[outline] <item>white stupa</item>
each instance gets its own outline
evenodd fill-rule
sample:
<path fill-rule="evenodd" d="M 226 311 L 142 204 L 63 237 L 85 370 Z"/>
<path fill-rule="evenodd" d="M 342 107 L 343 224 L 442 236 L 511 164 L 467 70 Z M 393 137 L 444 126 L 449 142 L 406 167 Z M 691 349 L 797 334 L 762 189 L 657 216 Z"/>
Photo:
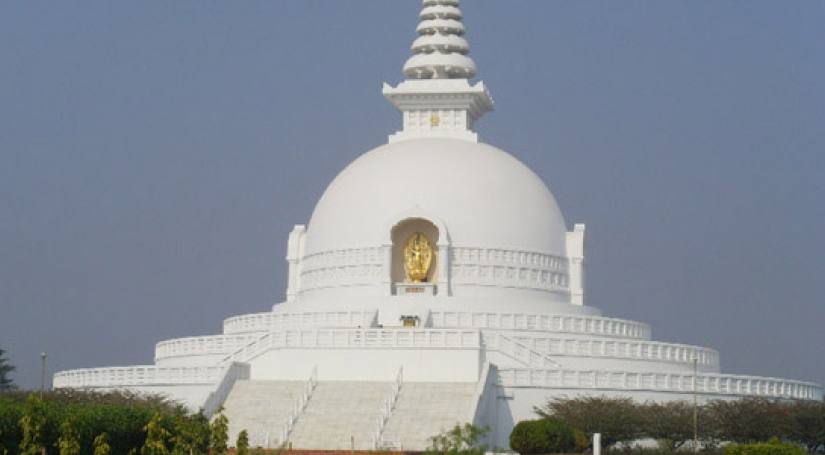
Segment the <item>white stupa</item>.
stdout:
<path fill-rule="evenodd" d="M 633 397 L 641 400 L 726 399 L 754 396 L 790 399 L 822 399 L 822 388 L 815 383 L 719 373 L 719 354 L 712 349 L 651 340 L 651 328 L 644 323 L 601 316 L 599 309 L 584 304 L 584 224 L 575 224 L 570 232 L 555 199 L 539 176 L 507 152 L 479 142 L 472 124 L 494 106 L 483 83 L 471 83 L 477 68 L 470 57 L 457 0 L 425 0 L 410 58 L 403 67 L 407 79 L 395 87 L 384 85 L 383 95 L 403 113 L 403 128 L 385 144 L 360 156 L 336 177 L 318 202 L 308 224 L 295 226 L 288 239 L 289 278 L 285 301 L 265 312 L 235 316 L 224 321 L 222 334 L 166 340 L 157 344 L 154 365 L 84 369 L 58 372 L 53 379 L 55 388 L 120 389 L 160 393 L 211 412 L 223 404 L 229 416 L 233 435 L 247 428 L 254 445 L 274 447 L 289 442 L 294 448 L 425 448 L 429 437 L 458 422 L 490 427 L 485 444 L 505 448 L 514 422 L 534 417 L 532 408 L 552 396 L 589 394 Z"/>

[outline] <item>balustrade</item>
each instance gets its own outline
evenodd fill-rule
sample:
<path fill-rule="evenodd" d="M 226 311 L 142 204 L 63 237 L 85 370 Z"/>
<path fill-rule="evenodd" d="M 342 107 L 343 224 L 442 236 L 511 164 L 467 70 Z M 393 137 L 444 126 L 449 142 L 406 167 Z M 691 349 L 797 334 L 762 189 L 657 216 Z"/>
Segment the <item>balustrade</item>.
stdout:
<path fill-rule="evenodd" d="M 520 313 L 440 311 L 431 311 L 431 317 L 433 328 L 460 328 L 464 327 L 515 330 L 529 330 L 555 332 L 582 333 L 603 336 L 640 339 L 650 339 L 651 331 L 649 325 L 639 322 L 591 316 Z"/>
<path fill-rule="evenodd" d="M 536 387 L 559 388 L 631 390 L 669 392 L 691 394 L 694 390 L 694 376 L 685 374 L 628 372 L 620 371 L 594 371 L 550 369 L 504 368 L 498 370 L 500 385 L 506 387 Z M 695 378 L 696 393 L 707 395 L 742 395 L 797 399 L 822 400 L 823 388 L 816 384 L 806 382 L 747 376 L 715 374 L 703 374 Z"/>
<path fill-rule="evenodd" d="M 221 366 L 205 367 L 166 367 L 144 366 L 132 366 L 130 367 L 115 367 L 69 370 L 56 373 L 54 377 L 54 388 L 98 388 L 132 386 L 145 386 L 175 384 L 215 384 L 223 377 L 226 367 Z"/>

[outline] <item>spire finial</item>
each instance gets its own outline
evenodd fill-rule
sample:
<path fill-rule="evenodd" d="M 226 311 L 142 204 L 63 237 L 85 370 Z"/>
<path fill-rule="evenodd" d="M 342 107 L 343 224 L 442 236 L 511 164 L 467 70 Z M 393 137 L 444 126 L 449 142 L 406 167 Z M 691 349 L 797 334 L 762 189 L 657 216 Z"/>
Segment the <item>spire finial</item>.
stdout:
<path fill-rule="evenodd" d="M 420 20 L 416 30 L 419 36 L 412 45 L 413 56 L 408 59 L 404 66 L 404 74 L 410 79 L 468 79 L 474 77 L 476 73 L 476 66 L 472 59 L 466 55 L 469 53 L 469 44 L 462 36 L 464 32 L 464 27 L 461 21 L 463 15 L 458 7 L 460 0 L 423 0 L 423 8 L 419 16 Z"/>
<path fill-rule="evenodd" d="M 403 68 L 407 79 L 394 87 L 385 83 L 382 91 L 385 97 L 403 113 L 403 129 L 389 137 L 390 142 L 422 138 L 451 138 L 478 142 L 478 136 L 473 130 L 474 123 L 487 112 L 493 109 L 493 101 L 482 81 L 471 85 L 469 79 L 476 75 L 476 66 L 472 59 L 468 57 L 469 45 L 463 37 L 464 29 L 458 0 L 424 0 L 417 31 L 419 35 L 412 45 L 413 56 L 408 59 Z"/>

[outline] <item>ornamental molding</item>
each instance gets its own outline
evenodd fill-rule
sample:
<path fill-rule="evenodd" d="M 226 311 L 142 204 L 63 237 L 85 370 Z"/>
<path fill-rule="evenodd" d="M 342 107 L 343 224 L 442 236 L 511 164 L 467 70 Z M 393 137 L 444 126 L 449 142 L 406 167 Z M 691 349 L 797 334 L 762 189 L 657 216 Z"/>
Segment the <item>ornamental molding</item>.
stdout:
<path fill-rule="evenodd" d="M 423 219 L 433 223 L 439 231 L 438 249 L 448 252 L 444 265 L 450 273 L 438 280 L 448 279 L 450 285 L 466 285 L 489 286 L 524 289 L 566 294 L 570 292 L 569 260 L 564 257 L 526 250 L 509 248 L 451 247 L 448 233 L 443 223 L 437 218 L 430 216 L 425 212 L 414 209 L 392 218 L 387 224 L 387 232 L 391 232 L 393 227 L 404 221 L 412 219 Z M 317 252 L 304 256 L 300 262 L 300 274 L 301 292 L 327 288 L 379 284 L 389 280 L 388 250 L 392 240 L 388 238 L 385 246 L 355 247 Z"/>

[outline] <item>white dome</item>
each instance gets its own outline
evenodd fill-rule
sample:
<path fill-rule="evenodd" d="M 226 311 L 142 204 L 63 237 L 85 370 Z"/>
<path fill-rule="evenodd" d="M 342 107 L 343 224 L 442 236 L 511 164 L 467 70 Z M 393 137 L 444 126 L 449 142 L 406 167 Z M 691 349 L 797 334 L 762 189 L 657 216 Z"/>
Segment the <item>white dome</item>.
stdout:
<path fill-rule="evenodd" d="M 526 166 L 510 154 L 489 145 L 460 140 L 441 138 L 402 141 L 382 146 L 364 154 L 349 165 L 331 183 L 316 206 L 308 226 L 305 244 L 305 255 L 327 251 L 383 245 L 389 236 L 388 231 L 402 214 L 414 212 L 421 213 L 435 223 L 444 223 L 453 247 L 478 247 L 533 252 L 565 258 L 565 220 L 553 196 L 539 177 Z"/>

